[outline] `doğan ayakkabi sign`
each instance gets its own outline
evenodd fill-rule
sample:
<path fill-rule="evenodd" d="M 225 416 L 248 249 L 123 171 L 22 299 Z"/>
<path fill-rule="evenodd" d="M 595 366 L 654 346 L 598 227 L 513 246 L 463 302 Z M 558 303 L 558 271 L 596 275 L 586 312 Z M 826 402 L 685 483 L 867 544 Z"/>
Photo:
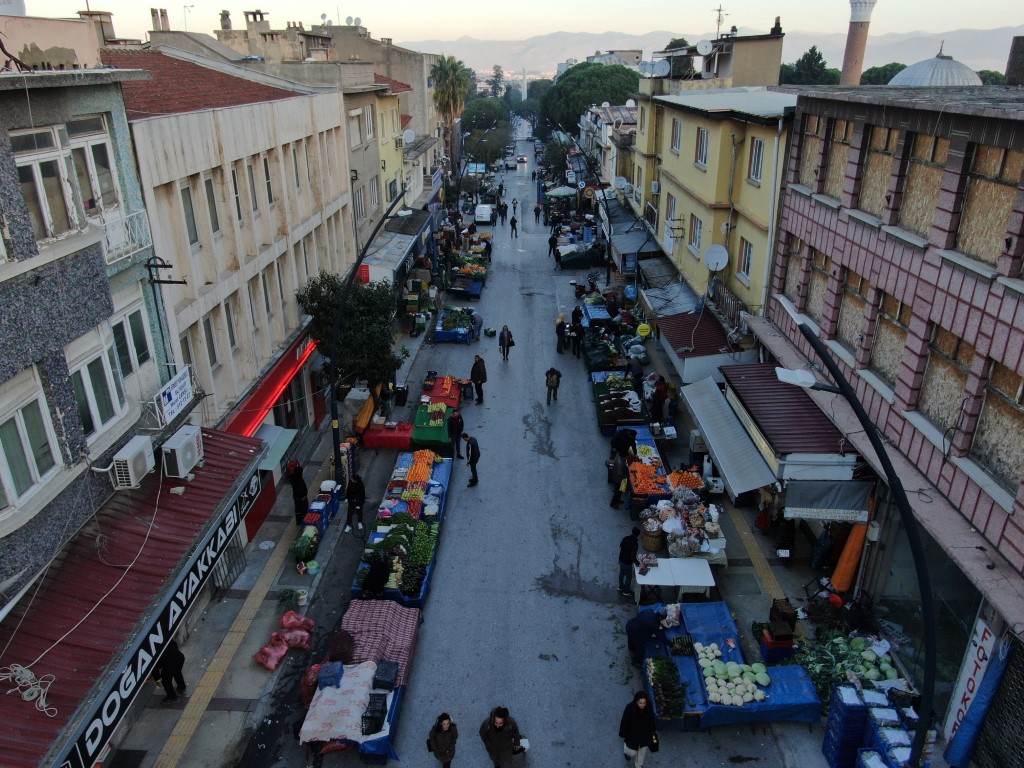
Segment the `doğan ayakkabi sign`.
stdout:
<path fill-rule="evenodd" d="M 210 531 L 176 582 L 174 588 L 165 599 L 165 604 L 148 629 L 140 634 L 119 674 L 115 671 L 108 676 L 103 686 L 103 692 L 86 718 L 77 721 L 78 733 L 73 744 L 63 748 L 60 756 L 53 764 L 66 768 L 92 768 L 121 720 L 143 687 L 157 661 L 189 609 L 199 596 L 215 565 L 224 553 L 229 543 L 259 495 L 261 486 L 258 469 L 254 469 L 214 529 Z"/>

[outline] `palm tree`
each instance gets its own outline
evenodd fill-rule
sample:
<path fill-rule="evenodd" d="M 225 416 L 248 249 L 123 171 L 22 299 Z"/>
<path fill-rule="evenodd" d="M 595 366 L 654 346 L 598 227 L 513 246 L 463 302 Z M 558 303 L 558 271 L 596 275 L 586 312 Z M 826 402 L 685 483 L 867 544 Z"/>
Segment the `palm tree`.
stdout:
<path fill-rule="evenodd" d="M 462 61 L 453 56 L 449 55 L 440 57 L 431 68 L 430 76 L 434 85 L 433 101 L 443 123 L 444 140 L 448 156 L 453 157 L 452 137 L 454 121 L 462 112 L 467 94 L 471 86 L 470 71 Z"/>

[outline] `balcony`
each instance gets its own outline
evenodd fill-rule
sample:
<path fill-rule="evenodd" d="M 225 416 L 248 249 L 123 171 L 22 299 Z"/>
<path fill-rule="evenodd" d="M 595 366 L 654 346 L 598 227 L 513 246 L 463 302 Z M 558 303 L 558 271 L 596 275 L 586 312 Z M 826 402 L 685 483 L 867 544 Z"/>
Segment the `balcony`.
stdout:
<path fill-rule="evenodd" d="M 108 265 L 114 264 L 129 258 L 150 246 L 152 242 L 145 210 L 135 212 L 123 217 L 107 218 L 104 222 L 103 248 L 105 260 Z"/>
<path fill-rule="evenodd" d="M 626 133 L 618 132 L 613 132 L 610 136 L 612 143 L 617 147 L 621 149 L 626 149 L 634 145 L 635 141 L 635 131 L 631 131 Z"/>

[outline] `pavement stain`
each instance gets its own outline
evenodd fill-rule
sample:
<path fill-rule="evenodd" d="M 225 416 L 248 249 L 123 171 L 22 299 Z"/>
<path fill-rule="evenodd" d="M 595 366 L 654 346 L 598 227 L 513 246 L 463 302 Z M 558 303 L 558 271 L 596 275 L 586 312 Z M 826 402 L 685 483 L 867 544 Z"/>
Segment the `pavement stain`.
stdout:
<path fill-rule="evenodd" d="M 534 452 L 554 459 L 558 462 L 559 458 L 556 454 L 551 435 L 552 422 L 544 415 L 544 406 L 538 402 L 532 404 L 531 412 L 523 416 L 523 420 L 526 436 L 532 437 L 533 447 Z"/>

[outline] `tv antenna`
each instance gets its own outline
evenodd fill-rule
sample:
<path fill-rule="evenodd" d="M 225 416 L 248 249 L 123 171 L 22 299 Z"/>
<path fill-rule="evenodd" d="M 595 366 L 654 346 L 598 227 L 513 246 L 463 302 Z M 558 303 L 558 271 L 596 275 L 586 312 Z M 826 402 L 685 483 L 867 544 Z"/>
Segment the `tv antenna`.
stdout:
<path fill-rule="evenodd" d="M 194 5 L 183 5 L 184 30 L 187 34 L 187 20 L 189 12 L 194 8 Z"/>
<path fill-rule="evenodd" d="M 726 16 L 730 14 L 725 13 L 723 8 L 720 4 L 717 8 L 712 10 L 716 12 L 716 40 L 720 35 L 720 29 L 723 22 Z"/>

